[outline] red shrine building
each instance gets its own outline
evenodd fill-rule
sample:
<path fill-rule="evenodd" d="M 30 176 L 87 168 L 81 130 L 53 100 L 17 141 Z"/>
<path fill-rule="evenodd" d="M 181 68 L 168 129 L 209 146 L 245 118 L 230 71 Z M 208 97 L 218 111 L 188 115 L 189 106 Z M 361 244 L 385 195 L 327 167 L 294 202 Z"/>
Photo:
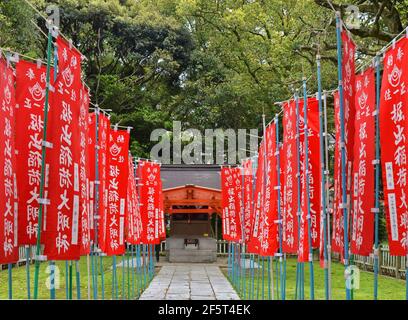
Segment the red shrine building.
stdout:
<path fill-rule="evenodd" d="M 216 259 L 217 247 L 216 239 L 221 239 L 222 232 L 221 227 L 221 217 L 222 213 L 220 177 L 220 166 L 216 165 L 162 165 L 161 170 L 161 176 L 163 183 L 163 192 L 164 210 L 168 235 L 166 242 L 166 249 L 167 257 L 170 262 L 214 262 Z"/>

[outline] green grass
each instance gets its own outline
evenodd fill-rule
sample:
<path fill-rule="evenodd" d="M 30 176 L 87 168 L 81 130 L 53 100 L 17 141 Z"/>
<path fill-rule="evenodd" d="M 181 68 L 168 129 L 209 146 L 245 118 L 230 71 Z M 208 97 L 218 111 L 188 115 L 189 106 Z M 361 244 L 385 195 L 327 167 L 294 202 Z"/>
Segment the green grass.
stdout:
<path fill-rule="evenodd" d="M 27 278 L 26 265 L 12 268 L 12 277 L 13 299 L 27 299 Z M 144 282 L 144 275 L 136 273 L 136 268 L 134 275 L 134 296 L 133 291 L 131 260 L 130 259 L 129 278 L 130 289 L 128 292 L 128 282 L 127 263 L 125 257 L 125 275 L 124 298 L 127 299 L 129 293 L 131 298 L 136 298 L 144 289 L 149 284 Z M 105 299 L 112 299 L 112 257 L 103 257 L 104 281 L 104 287 Z M 40 263 L 39 280 L 39 288 L 38 293 L 39 299 L 50 299 L 50 291 L 47 287 L 46 282 L 49 275 L 46 268 L 50 265 L 46 262 Z M 56 292 L 56 299 L 66 299 L 66 285 L 67 273 L 64 261 L 59 261 L 55 263 L 59 271 L 60 285 Z M 80 272 L 80 277 L 81 299 L 88 299 L 87 257 L 82 257 L 79 262 Z M 0 299 L 8 299 L 8 269 L 0 271 Z M 123 270 L 121 266 L 117 268 L 118 288 L 118 298 L 122 299 Z M 75 268 L 75 262 L 72 263 L 72 275 L 73 299 L 77 299 L 77 292 Z M 30 266 L 30 284 L 31 298 L 33 298 L 34 286 L 34 273 L 35 267 L 32 263 Z M 98 273 L 98 298 L 101 299 L 101 273 Z M 90 276 L 91 299 L 93 299 L 93 294 L 92 279 Z M 117 264 L 122 263 L 122 257 L 117 257 Z M 95 257 L 98 261 L 98 268 L 100 268 L 99 257 Z M 89 258 L 89 265 L 91 271 L 91 258 Z"/>
<path fill-rule="evenodd" d="M 399 280 L 386 276 L 380 275 L 378 285 L 378 299 L 383 300 L 405 300 L 405 280 Z M 374 277 L 373 273 L 360 270 L 360 288 L 353 290 L 353 299 L 358 300 L 373 300 Z M 332 296 L 334 300 L 342 300 L 346 299 L 345 292 L 344 266 L 338 263 L 332 263 Z M 296 282 L 296 259 L 288 259 L 286 267 L 286 299 L 291 300 L 295 298 Z M 325 299 L 324 274 L 324 270 L 320 267 L 318 262 L 314 262 L 314 275 L 315 279 L 314 284 L 315 299 Z M 259 299 L 262 299 L 262 269 L 258 275 L 255 268 L 254 287 L 255 300 L 257 296 L 257 290 L 259 290 Z M 310 298 L 309 264 L 305 264 L 305 300 Z M 268 300 L 267 260 L 265 263 L 264 290 L 264 298 Z M 248 299 L 248 292 L 251 282 L 249 271 L 247 269 L 246 282 L 246 294 L 245 298 Z M 274 261 L 273 265 L 275 291 L 276 297 L 276 268 Z M 236 285 L 234 285 L 235 288 L 243 299 L 243 290 L 239 291 Z M 227 270 L 223 270 L 224 273 L 227 277 Z"/>

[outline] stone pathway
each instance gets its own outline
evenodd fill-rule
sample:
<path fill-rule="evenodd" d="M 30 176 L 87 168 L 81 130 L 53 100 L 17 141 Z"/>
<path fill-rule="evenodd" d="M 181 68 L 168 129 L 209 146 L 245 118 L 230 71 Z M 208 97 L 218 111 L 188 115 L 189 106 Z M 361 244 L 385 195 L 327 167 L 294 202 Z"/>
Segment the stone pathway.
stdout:
<path fill-rule="evenodd" d="M 222 273 L 219 267 L 215 265 L 197 264 L 179 264 L 175 265 L 164 265 L 145 291 L 144 291 L 139 300 L 239 300 L 239 297 L 227 279 Z"/>

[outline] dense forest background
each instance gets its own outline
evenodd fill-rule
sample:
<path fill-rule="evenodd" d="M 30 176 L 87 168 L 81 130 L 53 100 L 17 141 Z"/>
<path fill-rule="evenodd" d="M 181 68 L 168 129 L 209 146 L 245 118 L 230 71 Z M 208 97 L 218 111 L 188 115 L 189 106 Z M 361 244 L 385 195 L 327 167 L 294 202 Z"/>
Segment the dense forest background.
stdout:
<path fill-rule="evenodd" d="M 53 1 L 29 0 L 33 5 L 44 13 L 47 6 L 54 3 L 61 9 L 60 29 L 88 59 L 83 65 L 84 79 L 91 89 L 92 102 L 103 108 L 113 109 L 112 122 L 134 127 L 132 131 L 132 154 L 147 158 L 154 142 L 150 142 L 150 133 L 157 128 L 172 130 L 172 120 L 182 121 L 183 129 L 228 128 L 261 128 L 261 116 L 264 111 L 269 122 L 278 110 L 274 102 L 288 99 L 301 84 L 302 76 L 308 77 L 308 92 L 316 93 L 316 55 L 321 54 L 323 87 L 328 90 L 337 87 L 337 66 L 334 9 L 340 11 L 344 20 L 350 19 L 350 4 L 358 7 L 360 27 L 351 31 L 358 46 L 358 64 L 373 58 L 378 50 L 400 33 L 408 23 L 408 0 L 281 0 L 57 0 Z M 0 0 L 0 47 L 8 48 L 35 58 L 45 58 L 46 41 L 44 20 L 23 0 Z M 381 217 L 381 239 L 385 241 L 385 221 Z M 328 110 L 332 129 L 332 108 Z"/>
<path fill-rule="evenodd" d="M 324 89 L 334 89 L 337 83 L 335 28 L 334 13 L 330 4 L 347 20 L 350 3 L 358 7 L 361 24 L 359 29 L 351 30 L 358 45 L 359 61 L 368 60 L 408 24 L 408 0 L 352 0 L 346 1 L 308 0 L 65 0 L 56 1 L 30 0 L 42 13 L 49 4 L 59 5 L 61 16 L 61 30 L 82 52 L 88 59 L 83 66 L 84 77 L 91 90 L 93 102 L 104 108 L 113 109 L 113 120 L 132 127 L 132 152 L 138 156 L 147 157 L 151 149 L 150 134 L 154 128 L 172 129 L 172 120 L 182 121 L 184 128 L 261 128 L 261 116 L 264 110 L 269 121 L 278 110 L 273 102 L 287 99 L 301 83 L 302 75 L 311 76 L 308 82 L 309 92 L 316 92 L 316 54 L 320 53 L 322 57 Z M 0 5 L 0 45 L 33 57 L 44 57 L 46 42 L 44 20 L 23 0 L 1 0 Z"/>

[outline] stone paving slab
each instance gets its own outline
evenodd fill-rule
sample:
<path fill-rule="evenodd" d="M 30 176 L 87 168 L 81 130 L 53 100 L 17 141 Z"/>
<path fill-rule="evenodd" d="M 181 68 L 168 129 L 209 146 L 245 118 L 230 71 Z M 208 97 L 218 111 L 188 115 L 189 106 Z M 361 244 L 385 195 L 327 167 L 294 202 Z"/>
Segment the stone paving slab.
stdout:
<path fill-rule="evenodd" d="M 179 264 L 177 265 L 166 265 L 161 268 L 158 274 L 154 278 L 147 289 L 141 295 L 140 300 L 239 300 L 239 297 L 229 282 L 222 273 L 219 267 L 215 265 L 203 264 Z"/>

